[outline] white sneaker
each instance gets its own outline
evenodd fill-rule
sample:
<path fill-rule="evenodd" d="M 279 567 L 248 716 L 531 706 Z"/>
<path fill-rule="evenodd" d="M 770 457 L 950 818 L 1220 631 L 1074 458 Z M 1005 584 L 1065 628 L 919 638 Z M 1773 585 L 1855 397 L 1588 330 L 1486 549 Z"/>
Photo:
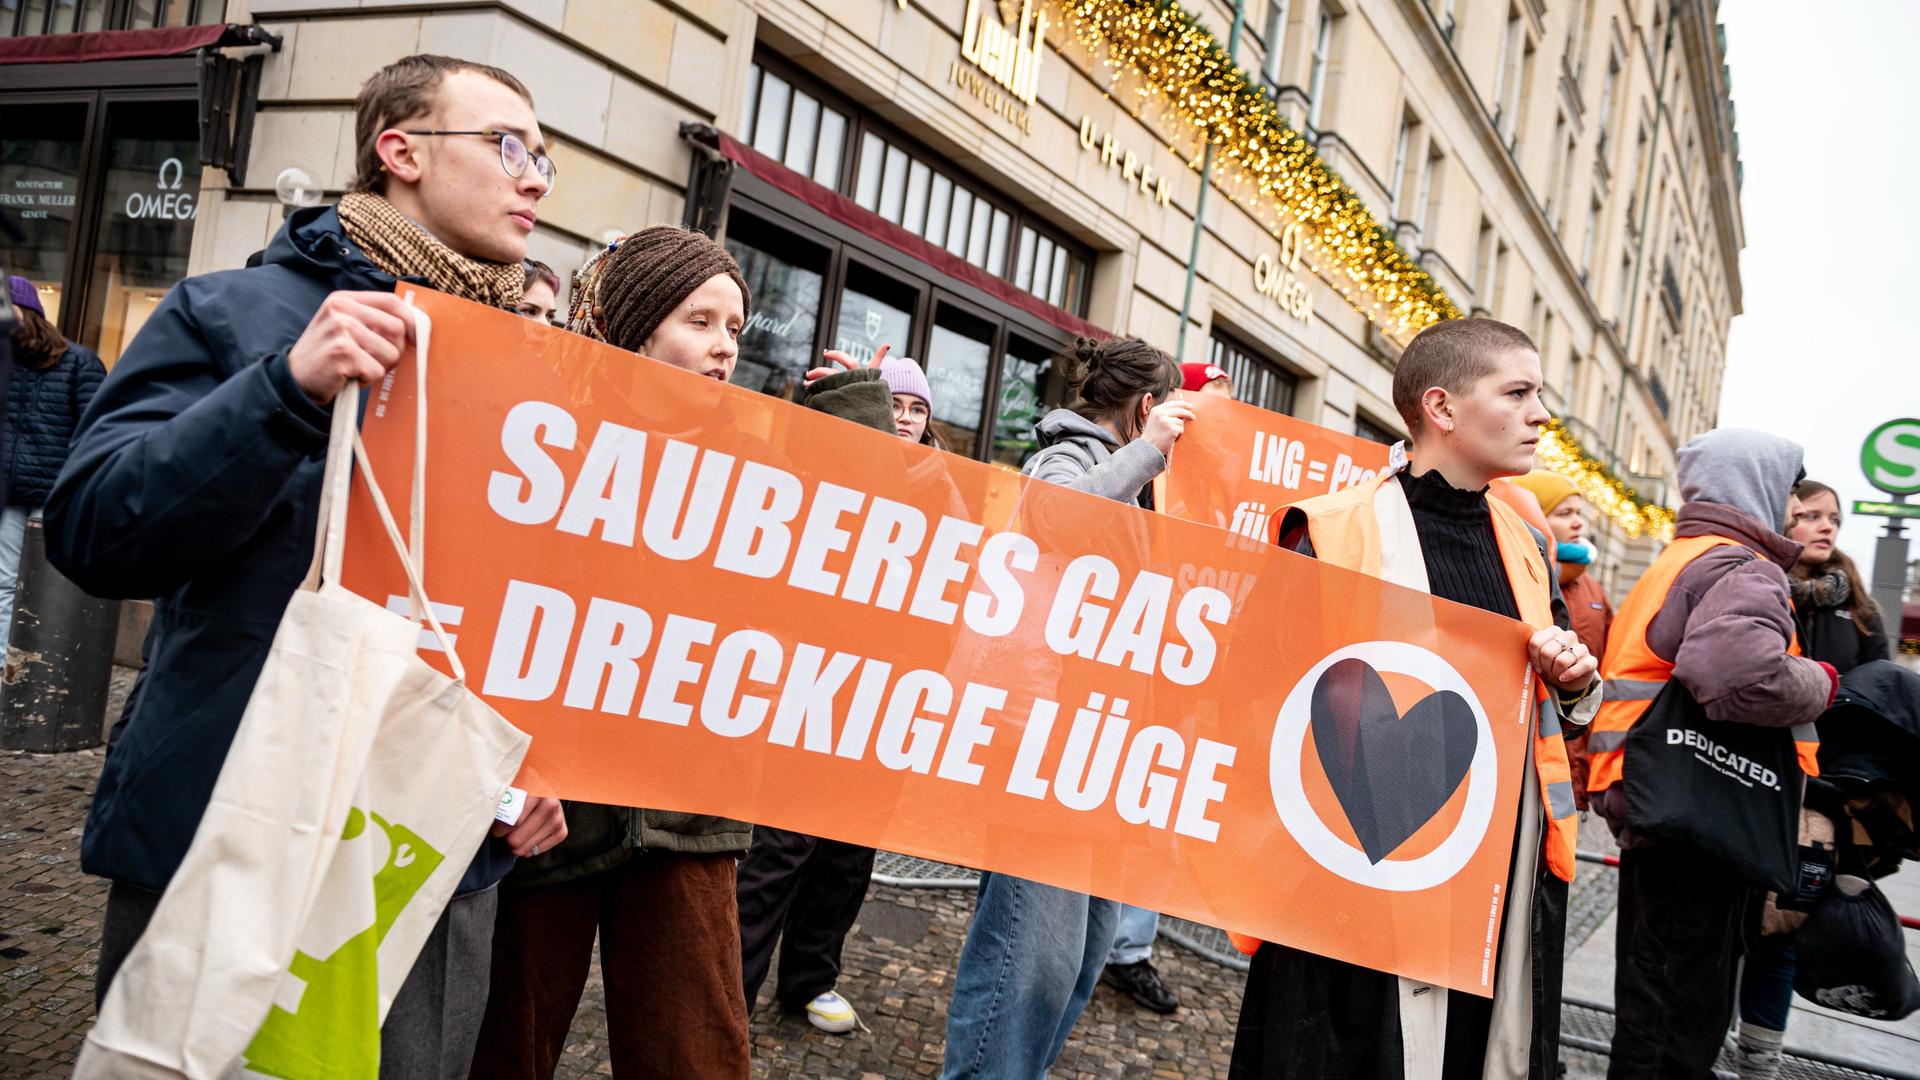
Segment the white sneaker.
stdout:
<path fill-rule="evenodd" d="M 833 1034 L 847 1034 L 860 1025 L 858 1015 L 851 1005 L 836 993 L 829 991 L 814 998 L 807 1005 L 805 1011 L 809 1022 L 818 1029 Z"/>

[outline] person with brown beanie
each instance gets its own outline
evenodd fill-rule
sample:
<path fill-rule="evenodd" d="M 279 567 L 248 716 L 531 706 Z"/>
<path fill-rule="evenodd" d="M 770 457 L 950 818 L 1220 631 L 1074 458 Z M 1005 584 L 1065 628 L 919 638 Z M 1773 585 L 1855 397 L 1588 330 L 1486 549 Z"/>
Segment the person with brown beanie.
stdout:
<path fill-rule="evenodd" d="M 589 973 L 598 933 L 612 1060 L 616 1075 L 744 1077 L 748 1074 L 747 1020 L 741 997 L 739 948 L 733 896 L 735 860 L 747 847 L 751 826 L 724 818 L 568 801 L 569 836 L 557 846 L 521 861 L 503 884 L 493 940 L 492 989 L 470 1076 L 477 1078 L 552 1078 Z M 732 373 L 750 300 L 734 259 L 708 236 L 661 225 L 623 238 L 595 257 L 577 273 L 567 328 L 663 363 L 724 381 Z"/>
<path fill-rule="evenodd" d="M 752 827 L 742 821 L 669 811 L 568 802 L 569 837 L 557 847 L 521 862 L 503 884 L 493 943 L 492 990 L 472 1078 L 552 1078 L 585 986 L 598 935 L 613 1070 L 616 1076 L 747 1077 L 749 1069 L 748 1024 L 736 899 L 736 860 L 748 850 Z M 665 225 L 640 230 L 609 245 L 576 272 L 566 327 L 579 334 L 698 375 L 728 381 L 752 299 L 734 258 L 704 234 Z M 884 383 L 869 383 L 867 407 L 886 402 Z"/>
<path fill-rule="evenodd" d="M 528 238 L 556 175 L 528 90 L 512 73 L 482 63 L 425 54 L 403 57 L 369 76 L 356 98 L 356 178 L 338 204 L 295 210 L 254 266 L 190 277 L 171 289 L 125 350 L 80 418 L 67 459 L 47 498 L 45 536 L 49 561 L 78 586 L 97 597 L 155 601 L 143 668 L 111 739 L 80 845 L 83 869 L 109 880 L 95 990 L 103 1000 L 194 839 L 278 625 L 311 560 L 334 400 L 347 382 L 377 383 L 400 361 L 412 331 L 411 310 L 394 291 L 403 280 L 496 308 L 511 309 L 521 298 Z M 380 1077 L 457 1076 L 467 1070 L 484 1009 L 497 883 L 518 856 L 559 843 L 566 830 L 559 801 L 540 797 L 475 851 L 447 853 L 467 870 L 386 1014 L 380 1034 Z"/>

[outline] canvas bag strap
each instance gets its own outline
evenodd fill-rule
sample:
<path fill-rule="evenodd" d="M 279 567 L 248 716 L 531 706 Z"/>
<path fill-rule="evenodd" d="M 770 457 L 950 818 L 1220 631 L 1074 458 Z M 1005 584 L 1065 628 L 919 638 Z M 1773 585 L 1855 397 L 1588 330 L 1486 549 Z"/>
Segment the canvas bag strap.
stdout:
<path fill-rule="evenodd" d="M 362 387 L 358 382 L 349 382 L 335 399 L 314 556 L 302 589 L 316 590 L 321 580 L 337 584 L 340 580 L 346 525 L 347 498 L 355 463 L 409 584 L 411 619 L 417 624 L 424 621 L 448 659 L 455 680 L 464 681 L 464 667 L 424 590 L 419 570 L 424 541 L 426 434 L 426 383 L 432 324 L 425 313 L 415 308 L 416 436 L 408 540 L 403 540 L 387 500 L 376 479 L 357 425 Z"/>

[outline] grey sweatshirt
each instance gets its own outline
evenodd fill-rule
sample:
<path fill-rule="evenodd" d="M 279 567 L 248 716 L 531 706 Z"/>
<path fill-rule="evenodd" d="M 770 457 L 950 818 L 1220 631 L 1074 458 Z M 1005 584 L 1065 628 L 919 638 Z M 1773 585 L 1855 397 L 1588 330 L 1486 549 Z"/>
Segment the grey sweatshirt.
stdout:
<path fill-rule="evenodd" d="M 1027 476 L 1121 502 L 1136 502 L 1142 490 L 1167 466 L 1167 459 L 1155 446 L 1138 438 L 1122 447 L 1114 434 L 1069 409 L 1053 409 L 1035 427 L 1042 447 L 1026 464 L 1022 471 Z"/>

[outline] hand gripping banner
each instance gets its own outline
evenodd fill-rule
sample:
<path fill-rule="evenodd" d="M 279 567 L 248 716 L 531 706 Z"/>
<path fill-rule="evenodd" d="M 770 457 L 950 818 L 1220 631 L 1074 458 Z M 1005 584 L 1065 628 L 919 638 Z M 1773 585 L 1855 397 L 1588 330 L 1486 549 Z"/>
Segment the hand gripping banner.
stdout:
<path fill-rule="evenodd" d="M 1029 878 L 1142 906 L 1468 992 L 1488 995 L 1530 725 L 1524 625 L 1319 563 L 1242 536 L 1024 478 L 463 301 L 420 291 L 436 337 L 426 498 L 428 586 L 475 690 L 533 739 L 520 782 L 535 794 L 725 816 Z M 364 421 L 365 443 L 396 507 L 409 506 L 414 380 L 403 376 L 378 387 Z M 354 489 L 345 583 L 403 611 L 408 593 L 362 488 Z"/>

